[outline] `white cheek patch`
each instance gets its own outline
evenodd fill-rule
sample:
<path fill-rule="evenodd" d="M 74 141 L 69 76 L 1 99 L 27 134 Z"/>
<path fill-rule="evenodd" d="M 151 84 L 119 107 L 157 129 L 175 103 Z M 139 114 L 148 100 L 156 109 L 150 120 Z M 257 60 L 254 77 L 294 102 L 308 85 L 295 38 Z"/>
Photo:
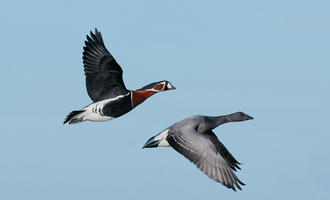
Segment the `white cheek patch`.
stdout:
<path fill-rule="evenodd" d="M 170 89 L 174 88 L 173 87 L 170 83 L 167 83 L 167 87 Z"/>

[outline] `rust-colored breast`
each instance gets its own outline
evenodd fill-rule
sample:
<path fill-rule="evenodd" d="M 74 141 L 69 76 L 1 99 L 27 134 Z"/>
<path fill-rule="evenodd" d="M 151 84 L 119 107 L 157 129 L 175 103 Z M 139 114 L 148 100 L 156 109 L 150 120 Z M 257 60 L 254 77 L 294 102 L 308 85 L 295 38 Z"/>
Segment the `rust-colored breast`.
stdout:
<path fill-rule="evenodd" d="M 145 101 L 145 100 L 157 92 L 151 91 L 132 91 L 132 102 L 133 108 Z"/>

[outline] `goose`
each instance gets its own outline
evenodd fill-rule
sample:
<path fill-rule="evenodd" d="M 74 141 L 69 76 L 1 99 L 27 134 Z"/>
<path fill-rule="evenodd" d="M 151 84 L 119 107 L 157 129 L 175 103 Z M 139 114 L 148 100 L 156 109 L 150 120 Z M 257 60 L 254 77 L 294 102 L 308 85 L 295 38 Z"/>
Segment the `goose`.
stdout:
<path fill-rule="evenodd" d="M 123 71 L 120 66 L 104 45 L 103 39 L 101 34 L 96 28 L 94 34 L 91 30 L 89 37 L 87 34 L 83 54 L 83 60 L 87 91 L 89 96 L 94 102 L 80 110 L 76 110 L 69 113 L 65 119 L 64 124 L 68 122 L 72 124 L 88 120 L 91 121 L 105 121 L 117 118 L 127 113 L 153 95 L 160 92 L 177 89 L 168 81 L 164 80 L 151 83 L 137 90 L 128 90 L 125 85 L 122 77 Z"/>
<path fill-rule="evenodd" d="M 219 140 L 212 130 L 222 124 L 230 122 L 237 122 L 254 119 L 252 117 L 242 112 L 237 112 L 232 114 L 213 117 L 214 116 L 195 115 L 178 122 L 167 128 L 160 133 L 150 138 L 142 148 L 171 147 L 181 154 L 194 164 L 211 179 L 222 184 L 228 188 L 230 188 L 236 191 L 236 187 L 240 190 L 242 190 L 241 185 L 246 185 L 238 179 L 234 172 L 238 169 L 240 164 L 221 142 Z"/>

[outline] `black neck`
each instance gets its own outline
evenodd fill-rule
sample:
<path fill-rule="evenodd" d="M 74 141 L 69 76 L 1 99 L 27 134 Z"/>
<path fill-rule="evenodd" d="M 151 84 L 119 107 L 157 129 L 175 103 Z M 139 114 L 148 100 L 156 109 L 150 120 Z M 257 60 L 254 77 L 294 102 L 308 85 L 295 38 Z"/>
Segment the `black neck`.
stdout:
<path fill-rule="evenodd" d="M 232 122 L 236 122 L 248 120 L 253 119 L 253 118 L 241 112 L 237 112 L 227 115 L 218 116 L 214 117 L 210 116 L 205 116 L 203 121 L 202 121 L 198 127 L 198 132 L 203 133 L 206 131 L 211 130 L 225 123 Z"/>
<path fill-rule="evenodd" d="M 157 81 L 159 82 L 154 82 L 147 85 L 137 90 L 138 91 L 148 90 L 152 89 L 158 84 L 164 81 Z"/>

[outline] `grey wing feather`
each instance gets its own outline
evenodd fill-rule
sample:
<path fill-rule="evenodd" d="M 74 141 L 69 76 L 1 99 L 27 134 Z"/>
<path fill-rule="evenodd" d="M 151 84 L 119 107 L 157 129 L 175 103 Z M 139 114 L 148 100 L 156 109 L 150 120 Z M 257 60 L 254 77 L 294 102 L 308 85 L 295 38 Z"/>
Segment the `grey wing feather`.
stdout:
<path fill-rule="evenodd" d="M 235 172 L 236 170 L 237 169 L 242 169 L 238 166 L 240 163 L 234 157 L 227 149 L 219 140 L 215 134 L 211 130 L 204 133 L 202 134 L 204 135 L 210 139 L 210 140 L 214 145 L 216 149 L 220 154 L 227 162 L 227 163 Z"/>
<path fill-rule="evenodd" d="M 234 173 L 229 163 L 221 154 L 217 149 L 217 148 L 209 138 L 197 132 L 192 128 L 185 128 L 180 131 L 174 134 L 169 135 L 167 139 L 169 143 L 175 150 L 183 155 L 192 162 L 202 171 L 208 176 L 215 181 L 223 184 L 223 185 L 236 191 L 236 187 L 241 190 L 240 185 L 245 185 L 237 177 Z"/>

